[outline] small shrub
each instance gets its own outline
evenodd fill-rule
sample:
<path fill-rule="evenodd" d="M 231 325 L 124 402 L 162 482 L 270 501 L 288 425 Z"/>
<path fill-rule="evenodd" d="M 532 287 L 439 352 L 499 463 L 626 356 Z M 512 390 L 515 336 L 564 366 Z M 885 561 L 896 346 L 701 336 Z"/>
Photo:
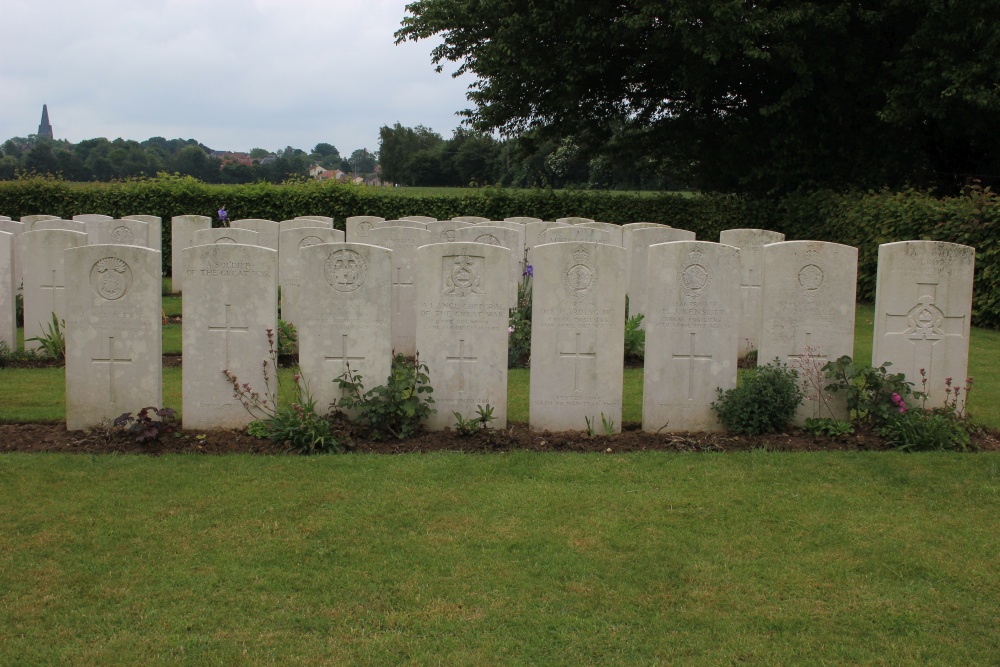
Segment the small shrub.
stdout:
<path fill-rule="evenodd" d="M 885 424 L 899 412 L 899 400 L 905 401 L 910 398 L 921 399 L 920 393 L 913 393 L 913 383 L 906 380 L 903 373 L 889 373 L 890 362 L 885 362 L 877 368 L 868 365 L 856 366 L 850 356 L 845 355 L 835 361 L 827 363 L 823 369 L 828 383 L 825 388 L 833 393 L 846 392 L 847 404 L 855 424 L 859 426 L 873 428 Z"/>
<path fill-rule="evenodd" d="M 796 371 L 776 359 L 772 363 L 750 372 L 739 386 L 724 392 L 718 388 L 718 397 L 712 406 L 724 426 L 733 433 L 745 435 L 755 435 L 779 431 L 785 428 L 804 399 Z"/>
<path fill-rule="evenodd" d="M 625 315 L 624 350 L 625 361 L 640 362 L 644 360 L 645 340 L 645 331 L 641 325 L 644 318 L 644 314 L 640 313 L 630 316 L 630 308 L 628 296 L 626 296 Z"/>
<path fill-rule="evenodd" d="M 19 350 L 11 348 L 10 344 L 6 340 L 0 339 L 0 368 L 18 364 L 22 362 L 28 362 L 36 360 L 39 357 L 34 349 Z"/>
<path fill-rule="evenodd" d="M 423 419 L 436 411 L 431 405 L 434 401 L 430 394 L 433 390 L 429 383 L 426 364 L 421 363 L 418 358 L 410 359 L 398 353 L 393 359 L 390 374 L 385 384 L 365 391 L 362 377 L 351 370 L 349 363 L 346 372 L 335 380 L 344 393 L 343 397 L 336 402 L 336 409 L 355 414 L 354 421 L 368 429 L 368 436 L 376 440 L 408 438 L 420 432 Z"/>
<path fill-rule="evenodd" d="M 58 360 L 65 360 L 66 348 L 66 344 L 64 335 L 65 327 L 65 320 L 59 321 L 55 313 L 52 313 L 52 321 L 47 326 L 48 332 L 26 340 L 30 342 L 38 342 L 43 356 Z"/>
<path fill-rule="evenodd" d="M 879 426 L 879 433 L 885 438 L 887 443 L 900 450 L 909 451 L 932 450 L 957 450 L 966 451 L 973 447 L 970 436 L 971 425 L 960 398 L 963 388 L 953 385 L 951 377 L 946 380 L 946 395 L 942 406 L 930 409 L 926 408 L 926 389 L 927 381 L 925 369 L 920 369 L 923 391 L 913 393 L 921 399 L 920 407 L 910 407 L 898 393 L 891 398 L 896 410 Z M 972 378 L 968 378 L 964 387 L 966 400 L 972 388 Z"/>
<path fill-rule="evenodd" d="M 841 438 L 854 432 L 854 427 L 850 422 L 831 418 L 810 418 L 805 420 L 803 430 L 815 436 L 821 436 L 837 438 Z"/>
<path fill-rule="evenodd" d="M 277 347 L 278 355 L 283 357 L 289 355 L 295 355 L 297 352 L 297 330 L 294 324 L 284 321 L 286 320 L 278 319 Z"/>
<path fill-rule="evenodd" d="M 478 416 L 466 419 L 457 411 L 452 413 L 456 419 L 454 427 L 457 433 L 463 436 L 470 436 L 478 430 L 487 430 L 489 422 L 495 420 L 493 407 L 488 404 L 485 406 L 479 405 L 477 408 Z"/>
<path fill-rule="evenodd" d="M 177 426 L 176 411 L 171 408 L 158 408 L 150 406 L 141 409 L 134 418 L 130 412 L 124 413 L 113 421 L 113 426 L 121 429 L 122 433 L 132 436 L 138 444 L 159 440 L 162 435 L 174 432 Z"/>

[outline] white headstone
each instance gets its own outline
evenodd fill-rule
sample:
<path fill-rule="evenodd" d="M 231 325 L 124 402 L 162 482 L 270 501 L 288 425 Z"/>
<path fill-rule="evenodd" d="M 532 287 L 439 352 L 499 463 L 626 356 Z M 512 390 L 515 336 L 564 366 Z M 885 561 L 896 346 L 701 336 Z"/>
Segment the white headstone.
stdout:
<path fill-rule="evenodd" d="M 656 244 L 679 241 L 695 241 L 695 233 L 689 231 L 660 226 L 655 228 L 634 229 L 629 232 L 629 245 L 625 246 L 627 253 L 627 292 L 629 299 L 629 308 L 630 316 L 640 313 L 647 315 L 647 285 L 652 285 L 654 290 L 658 291 L 661 287 L 655 283 L 647 282 L 648 255 L 650 246 Z"/>
<path fill-rule="evenodd" d="M 452 220 L 476 224 L 490 222 L 491 219 L 477 216 L 457 216 L 452 218 Z"/>
<path fill-rule="evenodd" d="M 184 274 L 183 257 L 183 249 L 194 245 L 194 232 L 198 230 L 206 230 L 211 228 L 211 217 L 197 215 L 173 216 L 171 220 L 171 281 L 173 293 L 183 293 L 183 278 Z"/>
<path fill-rule="evenodd" d="M 608 244 L 576 243 L 555 243 L 534 248 L 534 263 L 530 390 L 530 425 L 533 430 L 585 430 L 588 418 L 599 433 L 603 430 L 601 414 L 615 432 L 620 431 L 623 381 L 625 273 L 620 268 L 625 262 L 625 249 Z"/>
<path fill-rule="evenodd" d="M 17 349 L 16 326 L 15 277 L 15 236 L 11 233 L 0 231 L 0 341 L 5 341 L 12 351 Z"/>
<path fill-rule="evenodd" d="M 415 306 L 416 248 L 434 242 L 430 231 L 408 227 L 373 228 L 369 233 L 369 243 L 392 250 L 393 275 L 391 280 L 392 302 L 392 344 L 394 352 L 412 356 L 416 353 L 415 335 L 416 331 Z"/>
<path fill-rule="evenodd" d="M 975 256 L 975 247 L 932 241 L 906 241 L 879 245 L 875 309 L 875 325 L 872 365 L 878 366 L 887 361 L 891 362 L 890 373 L 904 373 L 916 391 L 926 391 L 929 395 L 926 406 L 939 408 L 945 401 L 946 380 L 950 378 L 954 386 L 964 386 L 967 378 Z M 922 385 L 921 368 L 925 372 L 927 380 L 926 390 Z M 963 409 L 965 397 L 962 393 L 956 406 Z"/>
<path fill-rule="evenodd" d="M 162 408 L 161 257 L 158 251 L 136 246 L 114 245 L 93 245 L 65 251 L 65 269 L 67 278 L 66 417 L 68 430 L 78 430 L 116 418 L 126 412 L 137 413 L 144 407 Z"/>
<path fill-rule="evenodd" d="M 524 251 L 524 234 L 521 230 L 490 225 L 477 225 L 464 229 L 456 230 L 455 237 L 456 242 L 471 242 L 504 247 L 509 251 L 508 257 L 508 271 L 511 279 L 508 284 L 509 296 L 509 307 L 516 305 L 517 297 L 517 284 L 521 277 L 523 271 Z"/>
<path fill-rule="evenodd" d="M 571 242 L 576 243 L 598 243 L 611 244 L 610 234 L 606 231 L 578 225 L 565 225 L 548 228 L 539 233 L 536 245 Z"/>
<path fill-rule="evenodd" d="M 112 220 L 115 219 L 111 216 L 100 214 L 79 214 L 73 216 L 72 220 L 85 223 Z"/>
<path fill-rule="evenodd" d="M 316 228 L 321 227 L 329 229 L 333 229 L 333 223 L 325 220 L 321 220 L 314 218 L 296 218 L 294 219 L 279 221 L 279 247 L 280 245 L 280 234 L 288 230 L 300 228 Z"/>
<path fill-rule="evenodd" d="M 578 226 L 605 230 L 609 233 L 610 241 L 612 244 L 624 247 L 623 240 L 623 229 L 621 225 L 604 222 L 583 222 Z"/>
<path fill-rule="evenodd" d="M 477 243 L 445 243 L 423 246 L 417 250 L 417 348 L 420 360 L 427 364 L 437 412 L 428 418 L 427 425 L 430 430 L 441 430 L 454 424 L 456 411 L 466 419 L 475 416 L 478 406 L 491 406 L 495 419 L 489 427 L 505 428 L 507 418 L 507 356 L 510 279 L 508 250 L 500 246 Z"/>
<path fill-rule="evenodd" d="M 401 219 L 397 220 L 386 220 L 375 224 L 376 227 L 406 227 L 422 229 L 427 229 L 427 223 L 420 221 L 405 219 Z"/>
<path fill-rule="evenodd" d="M 312 220 L 321 222 L 326 224 L 324 225 L 310 225 L 313 226 L 329 226 L 330 228 L 334 228 L 334 218 L 329 216 L 315 215 L 308 215 L 304 216 L 297 216 L 293 219 L 300 220 Z"/>
<path fill-rule="evenodd" d="M 231 227 L 238 229 L 247 229 L 258 232 L 259 235 L 257 243 L 262 246 L 270 248 L 274 250 L 279 250 L 279 239 L 280 227 L 277 221 L 258 219 L 242 219 L 231 222 Z"/>
<path fill-rule="evenodd" d="M 24 223 L 9 220 L 0 220 L 0 231 L 11 233 L 14 238 L 13 284 L 15 292 L 20 288 L 22 281 L 20 238 L 22 233 L 27 230 Z"/>
<path fill-rule="evenodd" d="M 86 233 L 64 230 L 41 230 L 26 232 L 20 237 L 23 266 L 24 337 L 26 350 L 39 347 L 38 342 L 28 342 L 29 338 L 48 333 L 54 312 L 58 321 L 64 320 L 66 311 L 66 279 L 64 271 L 64 250 L 87 245 Z"/>
<path fill-rule="evenodd" d="M 53 219 L 48 218 L 43 220 L 39 220 L 31 224 L 31 231 L 56 230 L 63 230 L 87 233 L 87 224 L 85 223 L 71 220 Z"/>
<path fill-rule="evenodd" d="M 525 244 L 527 251 L 528 260 L 531 261 L 531 252 L 534 247 L 541 244 L 539 240 L 540 235 L 545 231 L 553 227 L 570 227 L 567 223 L 547 222 L 529 222 L 524 224 L 525 232 Z"/>
<path fill-rule="evenodd" d="M 542 219 L 538 218 L 530 217 L 517 216 L 515 217 L 508 217 L 504 219 L 505 221 L 514 222 L 525 224 L 529 223 L 542 222 Z"/>
<path fill-rule="evenodd" d="M 282 231 L 280 237 L 279 268 L 278 280 L 280 288 L 281 306 L 280 314 L 282 320 L 296 324 L 301 320 L 302 306 L 310 302 L 302 300 L 300 273 L 301 260 L 300 249 L 314 245 L 344 242 L 344 232 L 324 227 L 298 227 Z"/>
<path fill-rule="evenodd" d="M 345 219 L 346 238 L 348 242 L 355 243 L 368 243 L 368 234 L 377 224 L 385 221 L 385 219 L 377 216 L 352 216 Z"/>
<path fill-rule="evenodd" d="M 232 244 L 259 245 L 259 233 L 248 229 L 228 228 L 211 228 L 195 230 L 192 235 L 192 246 L 216 244 Z"/>
<path fill-rule="evenodd" d="M 406 220 L 420 222 L 433 222 L 437 220 L 436 218 L 427 216 L 415 215 L 409 216 L 404 216 L 399 219 L 402 220 Z"/>
<path fill-rule="evenodd" d="M 643 430 L 649 432 L 709 431 L 723 429 L 710 405 L 717 399 L 717 387 L 726 390 L 736 387 L 737 365 L 739 250 L 735 247 L 700 241 L 678 241 L 650 246 L 646 283 L 656 286 L 646 307 L 646 328 L 643 404 Z"/>
<path fill-rule="evenodd" d="M 392 353 L 391 321 L 392 317 L 391 289 L 392 271 L 391 251 L 381 247 L 363 244 L 336 243 L 305 247 L 299 252 L 303 288 L 302 299 L 310 305 L 302 314 L 298 329 L 300 368 L 319 409 L 325 412 L 343 395 L 335 380 L 343 375 L 349 365 L 352 373 L 359 375 L 366 390 L 384 384 L 390 373 Z"/>
<path fill-rule="evenodd" d="M 129 220 L 137 220 L 147 223 L 148 227 L 147 247 L 158 251 L 162 251 L 162 219 L 157 216 L 142 214 L 124 215 L 122 219 Z"/>
<path fill-rule="evenodd" d="M 556 219 L 556 222 L 559 222 L 567 224 L 574 225 L 586 222 L 595 222 L 595 220 L 589 218 L 577 217 L 565 217 Z"/>
<path fill-rule="evenodd" d="M 233 394 L 233 386 L 222 371 L 227 370 L 263 396 L 269 389 L 263 375 L 263 362 L 270 362 L 267 329 L 277 336 L 277 252 L 257 245 L 217 244 L 187 248 L 183 251 L 186 270 L 183 306 L 183 425 L 189 429 L 234 428 L 245 426 L 253 419 Z M 274 371 L 269 366 L 271 390 L 276 393 Z"/>
<path fill-rule="evenodd" d="M 761 287 L 762 261 L 762 250 L 764 245 L 781 242 L 785 239 L 784 234 L 762 229 L 731 229 L 720 232 L 720 243 L 740 248 L 741 274 L 740 280 L 741 296 L 741 304 L 739 354 L 743 356 L 756 349 L 760 341 L 762 312 Z"/>
<path fill-rule="evenodd" d="M 439 221 L 427 223 L 426 229 L 431 232 L 434 243 L 455 242 L 455 230 L 476 226 L 471 223 L 453 220 L 447 221 Z"/>
<path fill-rule="evenodd" d="M 60 219 L 59 216 L 43 214 L 39 214 L 35 215 L 22 216 L 19 221 L 26 225 L 25 231 L 29 231 L 33 230 L 32 227 L 35 222 L 43 220 L 55 220 Z"/>
<path fill-rule="evenodd" d="M 828 401 L 812 384 L 827 384 L 822 373 L 810 372 L 844 355 L 853 356 L 858 252 L 855 247 L 818 241 L 792 241 L 766 245 L 763 249 L 762 329 L 757 366 L 767 365 L 776 358 L 797 370 L 808 397 L 796 415 L 796 423 L 802 425 L 807 418 L 819 417 L 849 419 L 844 392 L 833 394 Z"/>
<path fill-rule="evenodd" d="M 93 245 L 134 245 L 152 249 L 149 244 L 149 225 L 143 221 L 120 219 L 122 220 L 113 220 L 97 221 L 88 225 L 88 244 Z"/>

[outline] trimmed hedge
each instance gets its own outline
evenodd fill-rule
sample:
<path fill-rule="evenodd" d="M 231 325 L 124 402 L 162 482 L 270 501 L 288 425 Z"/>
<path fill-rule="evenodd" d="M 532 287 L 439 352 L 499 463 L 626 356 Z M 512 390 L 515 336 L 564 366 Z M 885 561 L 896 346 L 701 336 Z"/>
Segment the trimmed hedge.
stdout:
<path fill-rule="evenodd" d="M 116 217 L 141 213 L 163 218 L 163 270 L 170 270 L 170 217 L 195 213 L 215 218 L 217 209 L 225 205 L 231 219 L 252 218 L 282 220 L 308 214 L 332 216 L 341 229 L 347 216 L 372 215 L 392 219 L 418 214 L 444 219 L 460 215 L 474 215 L 495 219 L 521 215 L 551 220 L 561 217 L 580 216 L 621 224 L 641 221 L 658 222 L 694 231 L 699 239 L 718 240 L 720 230 L 732 228 L 766 228 L 785 233 L 788 240 L 811 239 L 836 242 L 859 247 L 859 301 L 873 301 L 879 244 L 907 240 L 938 240 L 970 245 L 977 248 L 973 324 L 1000 330 L 1000 251 L 997 236 L 1000 207 L 997 196 L 987 189 L 971 188 L 960 197 L 939 198 L 914 190 L 841 194 L 827 191 L 793 195 L 776 202 L 716 194 L 691 197 L 665 193 L 640 195 L 589 191 L 522 190 L 493 188 L 470 189 L 455 195 L 428 195 L 326 182 L 298 181 L 282 184 L 208 185 L 189 177 L 162 175 L 156 178 L 107 183 L 75 184 L 47 177 L 33 177 L 0 183 L 0 213 L 16 218 L 41 212 L 66 217 L 81 213 L 98 213 Z"/>

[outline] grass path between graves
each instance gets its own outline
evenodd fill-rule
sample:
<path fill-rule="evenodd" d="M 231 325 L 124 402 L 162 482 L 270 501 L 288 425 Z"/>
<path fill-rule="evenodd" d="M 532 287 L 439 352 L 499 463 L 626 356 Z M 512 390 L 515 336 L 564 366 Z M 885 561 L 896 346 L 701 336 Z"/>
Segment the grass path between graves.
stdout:
<path fill-rule="evenodd" d="M 63 369 L 0 369 L 0 422 L 60 421 L 65 419 L 65 382 Z M 1000 332 L 982 329 L 972 329 L 969 374 L 975 378 L 974 390 L 969 405 L 976 422 L 987 426 L 1000 429 Z M 514 369 L 508 373 L 508 416 L 511 421 L 528 422 L 528 370 Z M 641 369 L 625 369 L 622 413 L 624 421 L 641 421 L 643 373 Z M 871 361 L 874 306 L 859 304 L 857 308 L 854 358 L 867 363 Z M 164 404 L 181 412 L 181 368 L 164 368 Z M 163 349 L 165 354 L 181 354 L 181 327 L 178 323 L 163 326 Z M 282 397 L 291 398 L 291 370 L 283 369 L 281 375 L 283 388 Z M 171 311 L 180 309 L 178 300 L 171 302 Z"/>
<path fill-rule="evenodd" d="M 995 455 L 863 453 L 757 453 L 722 454 L 542 454 L 275 457 L 0 455 L 0 664 L 372 664 L 554 665 L 721 664 L 994 664 L 1000 654 L 1000 568 L 996 568 L 996 537 L 1000 530 L 1000 457 Z"/>

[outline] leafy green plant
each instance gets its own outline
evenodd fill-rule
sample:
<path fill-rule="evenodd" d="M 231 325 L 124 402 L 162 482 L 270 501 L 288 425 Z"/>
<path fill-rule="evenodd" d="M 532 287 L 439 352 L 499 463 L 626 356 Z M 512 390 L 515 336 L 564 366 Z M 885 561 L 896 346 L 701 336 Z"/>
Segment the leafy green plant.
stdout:
<path fill-rule="evenodd" d="M 750 371 L 738 387 L 725 391 L 718 389 L 718 398 L 711 406 L 724 426 L 730 431 L 737 434 L 754 435 L 778 431 L 786 427 L 803 399 L 803 393 L 799 384 L 797 372 L 776 359 L 772 363 Z"/>
<path fill-rule="evenodd" d="M 601 422 L 603 433 L 603 435 L 608 436 L 614 434 L 615 427 L 614 424 L 614 420 L 609 418 L 602 412 L 601 415 Z M 585 416 L 586 430 L 588 436 L 592 436 L 596 435 L 596 417 L 589 417 Z"/>
<path fill-rule="evenodd" d="M 528 367 L 530 361 L 531 338 L 532 324 L 532 292 L 533 266 L 527 263 L 525 257 L 525 269 L 518 285 L 516 306 L 510 310 L 508 333 L 508 368 Z"/>
<path fill-rule="evenodd" d="M 29 362 L 37 359 L 38 355 L 34 349 L 30 349 L 20 350 L 12 348 L 6 340 L 0 339 L 0 368 L 18 364 L 22 362 Z"/>
<path fill-rule="evenodd" d="M 293 355 L 297 353 L 297 329 L 293 324 L 282 319 L 278 319 L 277 348 L 279 356 Z"/>
<path fill-rule="evenodd" d="M 802 429 L 815 436 L 821 436 L 837 438 L 841 438 L 854 432 L 854 426 L 848 421 L 831 418 L 807 418 Z"/>
<path fill-rule="evenodd" d="M 353 372 L 348 364 L 346 372 L 335 380 L 343 392 L 343 396 L 335 403 L 338 410 L 354 415 L 354 421 L 366 428 L 370 437 L 376 440 L 395 438 L 404 439 L 418 433 L 422 427 L 422 420 L 437 411 L 430 406 L 434 401 L 430 395 L 434 389 L 430 386 L 427 366 L 416 358 L 408 358 L 398 353 L 393 359 L 390 374 L 385 384 L 365 391 L 362 376 Z"/>
<path fill-rule="evenodd" d="M 847 406 L 856 425 L 870 428 L 885 424 L 899 412 L 899 400 L 905 401 L 911 397 L 920 400 L 921 394 L 913 391 L 913 383 L 906 380 L 905 374 L 888 372 L 892 362 L 885 362 L 878 367 L 867 365 L 856 366 L 850 356 L 845 355 L 836 360 L 828 363 L 823 368 L 828 383 L 825 389 L 833 393 L 846 392 Z"/>
<path fill-rule="evenodd" d="M 495 419 L 493 407 L 488 404 L 477 406 L 478 416 L 465 419 L 458 411 L 452 412 L 456 419 L 454 427 L 457 433 L 463 436 L 469 436 L 481 429 L 484 430 L 488 428 L 488 424 Z"/>
<path fill-rule="evenodd" d="M 47 332 L 31 338 L 26 341 L 34 342 L 38 342 L 43 356 L 58 360 L 64 360 L 66 352 L 66 344 L 64 335 L 65 325 L 65 320 L 59 321 L 54 311 L 52 314 L 52 321 L 47 326 Z"/>
<path fill-rule="evenodd" d="M 899 394 L 892 396 L 896 411 L 879 426 L 879 432 L 893 448 L 906 451 L 933 450 L 969 450 L 972 446 L 970 435 L 971 426 L 965 408 L 965 402 L 960 402 L 962 388 L 954 384 L 951 378 L 946 378 L 946 395 L 942 406 L 928 409 L 926 405 L 927 395 L 927 378 L 925 369 L 921 369 L 922 391 L 914 394 L 920 397 L 921 403 L 919 407 L 910 407 Z M 964 389 L 966 402 L 972 387 L 972 378 L 967 378 Z"/>
<path fill-rule="evenodd" d="M 644 316 L 641 312 L 630 316 L 630 307 L 628 295 L 626 296 L 625 313 L 624 354 L 626 361 L 638 362 L 644 360 L 645 342 L 645 331 L 642 327 L 642 323 Z"/>
<path fill-rule="evenodd" d="M 124 413 L 113 421 L 113 426 L 121 429 L 122 433 L 133 436 L 135 441 L 140 444 L 158 440 L 164 434 L 175 432 L 178 425 L 176 417 L 176 411 L 171 408 L 158 408 L 150 406 L 142 409 L 134 416 L 129 412 Z"/>

